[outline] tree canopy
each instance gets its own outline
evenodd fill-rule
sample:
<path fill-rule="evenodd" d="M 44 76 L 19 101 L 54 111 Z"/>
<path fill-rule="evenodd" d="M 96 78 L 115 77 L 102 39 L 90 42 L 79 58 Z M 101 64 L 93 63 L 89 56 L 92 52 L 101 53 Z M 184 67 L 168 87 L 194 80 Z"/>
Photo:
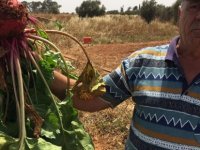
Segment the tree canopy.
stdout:
<path fill-rule="evenodd" d="M 170 21 L 174 23 L 177 23 L 178 19 L 178 8 L 181 3 L 181 0 L 177 0 L 171 5 L 173 6 L 166 6 L 159 4 L 157 4 L 155 0 L 143 0 L 143 4 L 136 6 L 130 6 L 125 10 L 123 6 L 119 9 L 121 10 L 110 10 L 106 12 L 106 9 L 104 5 L 98 0 L 84 0 L 79 7 L 78 5 L 75 10 L 79 17 L 88 17 L 101 16 L 107 14 L 111 14 L 132 15 L 140 15 L 148 23 L 149 23 L 155 19 L 155 18 L 160 20 L 161 21 Z M 61 5 L 59 5 L 56 1 L 50 0 L 44 0 L 43 2 L 39 1 L 34 1 L 30 2 L 24 1 L 22 3 L 28 6 L 29 10 L 34 13 L 51 13 L 56 14 L 60 13 L 60 9 Z"/>
<path fill-rule="evenodd" d="M 141 17 L 145 19 L 147 22 L 148 23 L 149 23 L 155 18 L 156 14 L 156 1 L 154 0 L 149 0 L 151 1 L 146 0 L 144 1 L 143 1 L 140 11 L 140 13 Z"/>
<path fill-rule="evenodd" d="M 59 7 L 60 9 L 61 5 L 59 5 L 56 1 L 48 0 L 44 0 L 43 2 L 39 1 L 35 1 L 29 2 L 23 1 L 22 3 L 26 5 L 29 9 L 31 12 L 38 13 L 51 13 L 56 14 L 60 13 Z"/>
<path fill-rule="evenodd" d="M 79 16 L 80 17 L 88 17 L 101 16 L 105 14 L 105 11 L 106 9 L 104 5 L 101 5 L 101 2 L 97 0 L 85 0 L 87 1 L 83 1 L 81 5 L 78 7 L 76 7 L 76 12 Z"/>

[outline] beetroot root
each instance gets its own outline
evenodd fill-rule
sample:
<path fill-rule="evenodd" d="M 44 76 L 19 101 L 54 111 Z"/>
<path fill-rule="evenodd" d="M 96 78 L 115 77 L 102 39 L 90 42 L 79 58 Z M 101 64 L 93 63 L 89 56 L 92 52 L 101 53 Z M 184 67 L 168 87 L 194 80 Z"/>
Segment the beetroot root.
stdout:
<path fill-rule="evenodd" d="M 24 30 L 27 24 L 28 20 L 28 15 L 26 7 L 21 4 L 21 3 L 16 0 L 3 0 L 1 1 L 0 2 L 0 36 L 1 40 L 2 38 L 6 38 L 19 35 L 19 34 L 23 33 Z"/>

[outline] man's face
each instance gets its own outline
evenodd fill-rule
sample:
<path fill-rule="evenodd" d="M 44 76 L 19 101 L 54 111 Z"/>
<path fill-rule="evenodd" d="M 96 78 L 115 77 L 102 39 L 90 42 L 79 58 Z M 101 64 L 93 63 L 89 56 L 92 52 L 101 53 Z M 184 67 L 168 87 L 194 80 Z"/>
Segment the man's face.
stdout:
<path fill-rule="evenodd" d="M 200 1 L 198 0 L 184 0 L 180 9 L 180 16 L 179 25 L 180 29 L 181 41 L 182 41 L 184 46 L 188 49 L 193 48 L 200 48 Z"/>

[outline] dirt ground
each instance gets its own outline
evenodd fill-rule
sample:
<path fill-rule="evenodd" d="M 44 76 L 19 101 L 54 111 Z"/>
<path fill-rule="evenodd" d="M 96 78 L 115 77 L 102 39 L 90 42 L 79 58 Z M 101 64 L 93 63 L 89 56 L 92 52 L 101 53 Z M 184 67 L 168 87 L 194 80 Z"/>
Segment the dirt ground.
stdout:
<path fill-rule="evenodd" d="M 146 42 L 134 43 L 114 44 L 104 44 L 96 45 L 90 44 L 84 45 L 84 49 L 85 48 L 87 52 L 89 57 L 93 63 L 94 65 L 102 75 L 107 73 L 111 71 L 111 70 L 115 68 L 120 64 L 121 60 L 128 56 L 129 55 L 136 50 L 138 50 L 145 47 L 160 45 L 169 43 L 169 41 L 154 41 L 152 42 Z M 68 58 L 70 59 L 68 60 L 74 60 L 74 61 L 78 67 L 79 67 L 85 63 L 82 62 L 86 62 L 85 56 L 80 47 L 76 47 L 78 48 L 67 49 L 69 50 L 64 51 L 65 57 Z"/>
<path fill-rule="evenodd" d="M 115 44 L 111 44 L 91 45 L 93 44 L 88 45 L 84 45 L 85 48 L 89 56 L 95 67 L 102 75 L 104 75 L 108 73 L 113 69 L 115 69 L 120 63 L 122 59 L 123 59 L 129 55 L 136 50 L 146 47 L 160 45 L 169 43 L 169 41 L 153 41 L 155 42 L 135 43 Z M 123 142 L 127 135 L 121 135 L 121 133 L 115 133 L 116 132 L 114 129 L 115 138 L 120 138 L 118 139 L 111 139 L 112 133 L 113 132 L 105 133 L 107 132 L 95 131 L 97 126 L 93 127 L 95 121 L 92 122 L 94 123 L 88 123 L 90 119 L 90 121 L 94 118 L 98 118 L 100 114 L 101 115 L 106 112 L 95 113 L 97 114 L 85 113 L 86 112 L 80 114 L 83 119 L 82 121 L 84 125 L 85 124 L 88 131 L 91 134 L 95 147 L 96 150 L 115 150 L 123 149 L 124 142 L 123 144 Z M 82 70 L 86 61 L 84 54 L 80 48 L 79 47 L 70 49 L 64 51 L 64 56 L 70 60 L 71 61 L 73 60 L 77 67 L 81 70 Z M 116 117 L 118 112 L 115 114 L 114 113 L 119 110 L 115 110 L 115 111 L 109 110 L 106 116 L 110 116 L 108 118 L 114 114 Z M 131 116 L 133 107 L 131 105 L 129 112 L 131 112 L 127 115 Z M 118 109 L 127 109 L 125 110 L 126 112 L 129 106 L 124 106 Z M 125 123 L 127 124 L 128 128 L 130 123 L 129 122 Z M 124 129 L 127 131 L 128 133 L 128 129 Z M 117 140 L 114 143 L 113 140 Z M 115 144 L 118 143 L 118 146 Z"/>

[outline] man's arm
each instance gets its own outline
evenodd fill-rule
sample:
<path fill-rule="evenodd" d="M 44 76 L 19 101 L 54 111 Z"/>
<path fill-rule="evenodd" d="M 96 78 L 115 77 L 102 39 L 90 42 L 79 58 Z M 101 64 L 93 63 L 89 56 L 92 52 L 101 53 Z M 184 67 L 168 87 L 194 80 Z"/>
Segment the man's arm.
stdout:
<path fill-rule="evenodd" d="M 74 93 L 73 98 L 72 96 L 73 102 L 74 107 L 80 110 L 84 111 L 93 112 L 105 109 L 106 108 L 110 107 L 109 103 L 102 99 L 102 98 L 94 96 L 87 100 L 84 100 L 80 99 L 76 93 Z M 58 98 L 62 100 L 63 99 L 66 97 L 66 91 L 68 84 L 68 78 L 60 73 L 56 71 L 54 71 L 54 79 L 51 84 L 50 87 L 51 90 L 53 94 L 55 94 Z M 75 83 L 75 80 L 71 79 L 69 79 L 70 83 L 70 85 L 72 88 Z"/>

